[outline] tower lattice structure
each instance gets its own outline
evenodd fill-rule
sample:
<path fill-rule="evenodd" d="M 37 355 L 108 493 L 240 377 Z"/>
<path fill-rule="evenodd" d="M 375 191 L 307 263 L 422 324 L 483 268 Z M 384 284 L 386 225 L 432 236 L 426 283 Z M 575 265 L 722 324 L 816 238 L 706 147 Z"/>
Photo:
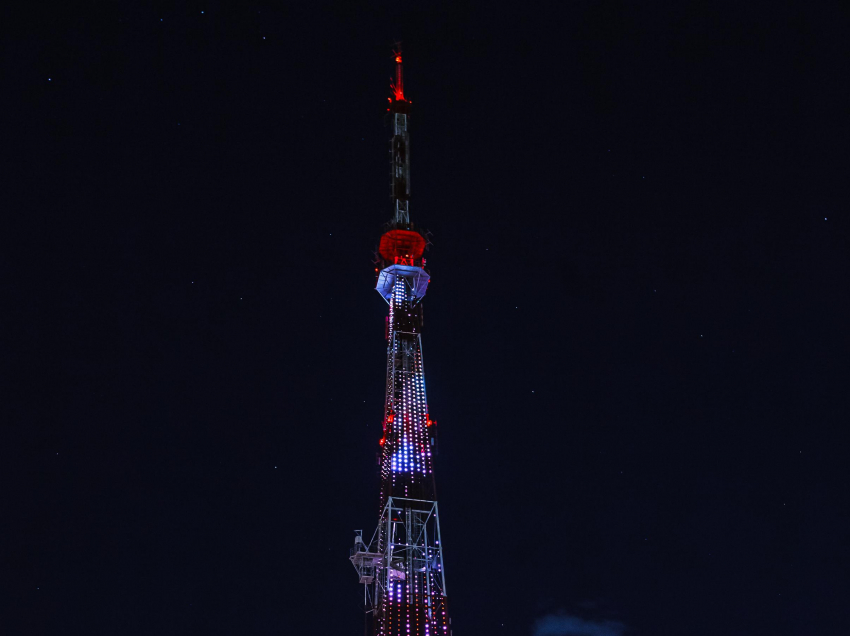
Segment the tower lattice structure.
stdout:
<path fill-rule="evenodd" d="M 409 101 L 404 96 L 402 58 L 400 48 L 394 52 L 395 75 L 389 100 L 388 117 L 392 132 L 390 147 L 392 217 L 379 241 L 376 289 L 389 305 L 387 321 L 387 364 L 385 410 L 379 457 L 381 483 L 379 525 L 367 545 L 361 531 L 357 531 L 350 558 L 364 587 L 364 605 L 375 636 L 451 636 L 451 629 L 446 604 L 446 589 L 433 463 L 436 440 L 436 422 L 430 419 L 426 395 L 421 335 L 422 329 L 422 303 L 430 278 L 425 268 L 424 252 L 428 244 L 427 233 L 413 225 L 409 217 L 410 177 Z"/>

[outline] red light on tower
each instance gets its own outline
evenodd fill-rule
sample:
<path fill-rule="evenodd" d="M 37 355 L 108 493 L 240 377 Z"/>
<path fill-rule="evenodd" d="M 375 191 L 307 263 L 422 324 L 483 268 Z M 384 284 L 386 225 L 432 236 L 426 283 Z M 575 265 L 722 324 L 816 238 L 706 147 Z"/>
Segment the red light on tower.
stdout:
<path fill-rule="evenodd" d="M 394 83 L 391 83 L 391 88 L 395 101 L 405 101 L 404 95 L 403 93 L 403 89 Z"/>
<path fill-rule="evenodd" d="M 395 51 L 396 73 L 395 80 L 391 84 L 391 88 L 395 101 L 405 101 L 403 90 L 403 75 L 401 51 L 399 47 L 399 50 Z"/>
<path fill-rule="evenodd" d="M 382 258 L 391 263 L 393 262 L 412 265 L 421 259 L 426 246 L 426 240 L 419 232 L 398 229 L 394 229 L 384 234 L 380 239 L 379 252 Z"/>

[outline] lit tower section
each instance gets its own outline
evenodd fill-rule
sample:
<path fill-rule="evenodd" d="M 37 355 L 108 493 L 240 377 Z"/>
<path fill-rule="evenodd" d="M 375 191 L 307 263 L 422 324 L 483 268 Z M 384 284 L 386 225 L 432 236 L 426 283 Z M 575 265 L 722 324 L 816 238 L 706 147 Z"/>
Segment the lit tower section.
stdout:
<path fill-rule="evenodd" d="M 450 636 L 451 630 L 446 608 L 446 591 L 433 466 L 436 423 L 430 419 L 426 396 L 421 339 L 422 323 L 422 303 L 430 278 L 425 268 L 426 234 L 411 223 L 409 215 L 410 181 L 409 122 L 410 103 L 404 96 L 401 49 L 394 51 L 395 73 L 388 110 L 392 136 L 390 144 L 392 219 L 387 225 L 379 243 L 376 289 L 388 304 L 386 395 L 382 437 L 380 441 L 380 513 L 378 526 L 367 545 L 359 530 L 350 557 L 364 587 L 365 610 L 371 617 L 375 636 Z"/>

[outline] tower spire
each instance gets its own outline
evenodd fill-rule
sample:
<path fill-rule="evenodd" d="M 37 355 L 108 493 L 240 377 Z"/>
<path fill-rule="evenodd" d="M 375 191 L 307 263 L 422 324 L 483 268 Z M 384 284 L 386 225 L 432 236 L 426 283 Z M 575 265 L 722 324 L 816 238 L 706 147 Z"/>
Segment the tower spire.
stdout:
<path fill-rule="evenodd" d="M 400 43 L 396 43 L 396 48 L 392 51 L 395 65 L 395 78 L 390 82 L 391 92 L 389 112 L 391 119 L 392 136 L 390 149 L 391 169 L 391 199 L 393 203 L 393 216 L 392 223 L 397 227 L 406 227 L 410 225 L 409 210 L 410 184 L 409 119 L 410 102 L 404 96 L 402 55 Z"/>
<path fill-rule="evenodd" d="M 396 65 L 395 68 L 395 80 L 391 82 L 391 87 L 395 101 L 405 101 L 403 90 L 403 65 L 402 58 L 401 43 L 397 41 L 396 47 L 393 51 L 394 60 Z"/>

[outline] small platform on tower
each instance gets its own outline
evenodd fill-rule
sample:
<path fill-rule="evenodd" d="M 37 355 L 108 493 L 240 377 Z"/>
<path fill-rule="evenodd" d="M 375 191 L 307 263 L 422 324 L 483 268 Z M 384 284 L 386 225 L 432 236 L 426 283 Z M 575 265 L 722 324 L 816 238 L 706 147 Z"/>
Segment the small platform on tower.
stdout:
<path fill-rule="evenodd" d="M 392 229 L 381 236 L 379 247 L 379 252 L 382 258 L 389 263 L 408 265 L 418 264 L 422 257 L 427 244 L 426 240 L 419 232 L 405 229 Z"/>
<path fill-rule="evenodd" d="M 370 552 L 368 548 L 363 541 L 361 534 L 357 534 L 355 538 L 355 545 L 351 550 L 351 554 L 349 559 L 358 573 L 360 584 L 370 585 L 374 581 L 377 571 L 383 564 L 384 556 L 380 553 Z"/>
<path fill-rule="evenodd" d="M 411 291 L 411 297 L 415 300 L 421 300 L 425 294 L 430 280 L 430 276 L 425 270 L 420 267 L 409 266 L 405 265 L 392 265 L 385 268 L 379 272 L 376 289 L 387 302 L 390 302 L 396 283 L 399 278 L 403 279 Z"/>

